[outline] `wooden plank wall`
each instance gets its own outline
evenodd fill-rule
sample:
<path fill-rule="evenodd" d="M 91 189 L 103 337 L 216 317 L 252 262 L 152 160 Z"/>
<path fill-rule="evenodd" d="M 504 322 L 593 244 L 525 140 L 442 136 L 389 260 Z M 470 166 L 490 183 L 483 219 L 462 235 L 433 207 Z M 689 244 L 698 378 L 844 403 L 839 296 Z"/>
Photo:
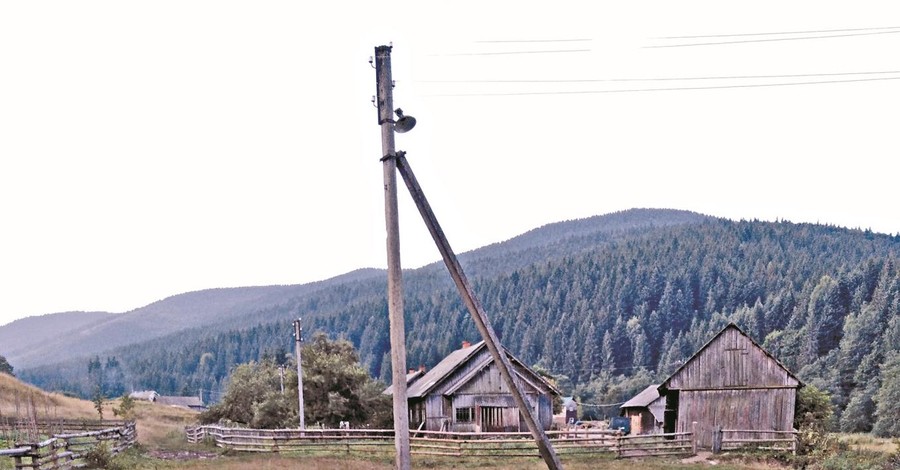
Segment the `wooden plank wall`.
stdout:
<path fill-rule="evenodd" d="M 758 430 L 789 431 L 793 429 L 794 410 L 796 390 L 792 388 L 776 388 L 772 389 L 709 390 L 680 391 L 677 432 L 691 432 L 691 422 L 697 421 L 698 445 L 704 448 L 712 448 L 712 431 L 717 425 L 723 429 L 742 430 Z M 743 436 L 739 432 L 733 438 L 758 438 L 763 439 L 776 438 L 774 434 L 770 436 L 756 434 Z"/>
<path fill-rule="evenodd" d="M 770 356 L 735 328 L 728 328 L 667 381 L 666 385 L 668 389 L 710 389 L 748 387 L 752 388 L 780 386 L 795 387 L 799 385 L 798 381 L 794 378 Z"/>

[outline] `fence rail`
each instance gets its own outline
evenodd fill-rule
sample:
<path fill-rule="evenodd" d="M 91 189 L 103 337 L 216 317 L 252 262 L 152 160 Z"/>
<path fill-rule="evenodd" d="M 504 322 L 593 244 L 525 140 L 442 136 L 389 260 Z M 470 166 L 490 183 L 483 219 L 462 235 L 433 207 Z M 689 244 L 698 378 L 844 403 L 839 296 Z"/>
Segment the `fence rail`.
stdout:
<path fill-rule="evenodd" d="M 790 431 L 758 430 L 744 430 L 715 428 L 713 432 L 713 452 L 717 453 L 726 450 L 749 449 L 756 449 L 796 453 L 797 449 L 797 439 L 798 431 L 794 429 Z"/>
<path fill-rule="evenodd" d="M 194 443 L 210 440 L 219 447 L 248 452 L 276 452 L 295 451 L 341 453 L 360 452 L 390 454 L 394 452 L 394 430 L 344 429 L 293 429 L 267 430 L 213 426 L 186 427 L 187 441 Z M 693 433 L 677 433 L 629 437 L 615 431 L 581 430 L 577 431 L 548 431 L 548 435 L 559 456 L 604 453 L 624 458 L 660 455 L 689 455 L 693 453 Z M 479 433 L 428 431 L 412 431 L 410 441 L 411 453 L 415 455 L 431 455 L 461 457 L 539 457 L 538 449 L 530 433 Z"/>
<path fill-rule="evenodd" d="M 15 448 L 0 450 L 0 457 L 13 458 L 15 470 L 52 470 L 84 466 L 84 458 L 90 450 L 103 443 L 107 444 L 111 453 L 116 454 L 134 445 L 136 441 L 136 430 L 134 421 L 73 421 L 33 422 L 24 422 L 30 434 L 36 430 L 51 437 L 39 442 L 23 442 L 15 440 Z M 6 436 L 18 436 L 23 432 L 18 423 L 7 422 L 0 424 L 0 428 Z"/>

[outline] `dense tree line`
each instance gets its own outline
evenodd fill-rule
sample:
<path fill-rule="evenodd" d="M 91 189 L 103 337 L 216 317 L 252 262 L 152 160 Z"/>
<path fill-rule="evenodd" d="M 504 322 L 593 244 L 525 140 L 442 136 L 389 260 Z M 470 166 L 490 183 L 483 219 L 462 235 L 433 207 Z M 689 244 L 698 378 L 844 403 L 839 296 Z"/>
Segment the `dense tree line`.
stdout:
<path fill-rule="evenodd" d="M 588 232 L 553 242 L 553 250 L 541 251 L 538 244 L 528 245 L 527 265 L 515 252 L 497 255 L 473 277 L 475 289 L 506 346 L 523 361 L 553 372 L 584 402 L 611 403 L 667 376 L 723 327 L 734 321 L 806 382 L 831 393 L 837 410 L 833 426 L 848 431 L 871 431 L 884 435 L 900 435 L 896 423 L 900 421 L 900 238 L 824 225 L 776 222 L 708 220 L 701 222 L 594 235 Z M 361 360 L 373 377 L 390 378 L 388 324 L 384 282 L 369 280 L 343 284 L 252 315 L 253 327 L 235 325 L 227 332 L 195 330 L 115 350 L 132 385 L 168 393 L 196 394 L 197 389 L 220 391 L 235 364 L 258 359 L 279 349 L 291 349 L 290 320 L 301 314 L 308 329 L 348 340 L 357 347 Z M 441 266 L 428 266 L 404 276 L 408 364 L 432 367 L 464 339 L 477 340 L 479 334 Z M 69 379 L 56 368 L 23 371 L 32 382 L 67 386 Z"/>

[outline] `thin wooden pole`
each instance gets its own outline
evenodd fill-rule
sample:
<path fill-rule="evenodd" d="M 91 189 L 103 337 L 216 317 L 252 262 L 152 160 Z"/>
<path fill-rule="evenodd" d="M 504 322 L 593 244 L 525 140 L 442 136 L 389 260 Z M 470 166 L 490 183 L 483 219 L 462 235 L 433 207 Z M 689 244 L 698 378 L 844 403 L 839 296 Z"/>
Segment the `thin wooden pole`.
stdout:
<path fill-rule="evenodd" d="M 388 305 L 390 330 L 393 402 L 393 410 L 396 456 L 396 469 L 401 470 L 410 470 L 411 458 L 407 394 L 405 335 L 400 254 L 398 206 L 396 183 L 396 161 L 392 158 L 382 158 L 385 196 L 386 239 L 388 274 Z M 377 82 L 377 103 L 382 134 L 382 146 L 383 156 L 394 155 L 394 130 L 392 92 L 393 84 L 391 74 L 391 46 L 380 46 L 375 48 L 375 55 Z"/>
<path fill-rule="evenodd" d="M 562 470 L 562 465 L 541 425 L 536 419 L 534 411 L 526 400 L 524 390 L 520 382 L 514 378 L 514 370 L 508 357 L 503 350 L 499 340 L 486 314 L 477 298 L 458 261 L 406 159 L 404 152 L 398 152 L 391 160 L 396 160 L 396 165 L 420 213 L 434 240 L 453 279 L 485 342 L 523 417 L 537 444 L 540 454 L 550 470 Z"/>
<path fill-rule="evenodd" d="M 299 426 L 301 430 L 305 429 L 305 415 L 303 389 L 301 349 L 302 335 L 301 319 L 298 319 L 293 322 L 296 350 L 297 369 L 298 379 Z"/>

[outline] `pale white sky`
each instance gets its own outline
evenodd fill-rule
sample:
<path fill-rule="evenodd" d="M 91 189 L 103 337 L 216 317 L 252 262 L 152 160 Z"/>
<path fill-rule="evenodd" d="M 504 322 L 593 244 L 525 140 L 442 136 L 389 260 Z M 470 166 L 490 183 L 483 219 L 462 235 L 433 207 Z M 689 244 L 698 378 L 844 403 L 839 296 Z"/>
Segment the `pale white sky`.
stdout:
<path fill-rule="evenodd" d="M 460 252 L 502 240 L 547 223 L 639 207 L 680 208 L 728 218 L 788 219 L 899 233 L 896 111 L 900 108 L 900 27 L 895 2 L 750 1 L 510 2 L 409 2 L 181 1 L 1 2 L 0 16 L 0 325 L 25 316 L 72 310 L 128 311 L 173 294 L 213 287 L 303 283 L 385 263 L 380 135 L 374 106 L 375 74 L 367 61 L 375 46 L 394 41 L 395 105 L 418 118 L 418 128 L 398 137 L 454 248 Z M 403 266 L 417 267 L 440 258 L 406 193 L 400 188 Z"/>

